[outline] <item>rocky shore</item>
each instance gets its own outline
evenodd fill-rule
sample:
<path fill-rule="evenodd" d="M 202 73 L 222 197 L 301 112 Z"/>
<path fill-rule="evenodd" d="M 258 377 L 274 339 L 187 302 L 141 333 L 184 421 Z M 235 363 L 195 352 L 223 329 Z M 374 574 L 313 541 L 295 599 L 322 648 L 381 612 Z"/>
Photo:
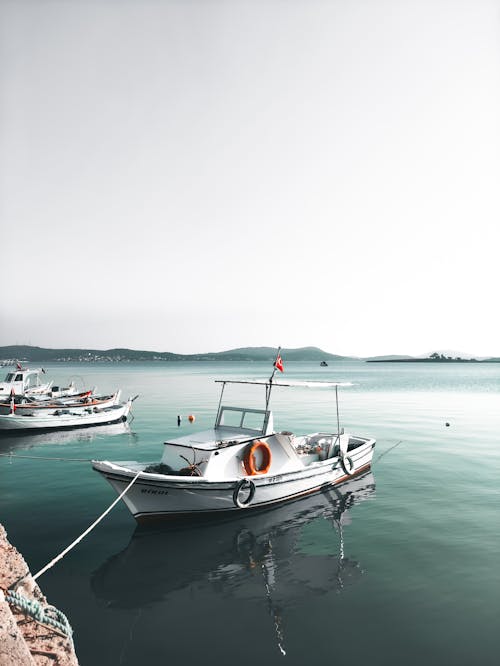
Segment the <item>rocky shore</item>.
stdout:
<path fill-rule="evenodd" d="M 12 603 L 7 603 L 6 596 L 13 585 L 22 579 L 16 590 L 24 598 L 38 603 L 43 610 L 49 603 L 34 580 L 22 555 L 9 543 L 5 529 L 0 523 L 0 666 L 78 666 L 78 661 L 71 638 L 57 628 L 38 621 Z"/>

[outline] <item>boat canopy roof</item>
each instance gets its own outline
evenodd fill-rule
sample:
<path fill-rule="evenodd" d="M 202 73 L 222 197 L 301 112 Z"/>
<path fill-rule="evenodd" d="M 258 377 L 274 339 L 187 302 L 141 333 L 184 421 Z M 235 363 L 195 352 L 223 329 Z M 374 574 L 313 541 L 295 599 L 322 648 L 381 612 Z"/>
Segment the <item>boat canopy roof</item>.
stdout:
<path fill-rule="evenodd" d="M 346 387 L 354 385 L 350 382 L 341 382 L 319 381 L 301 381 L 301 380 L 285 382 L 275 381 L 264 381 L 221 379 L 223 380 L 215 380 L 215 383 L 230 384 L 248 384 L 268 386 L 291 387 L 322 388 Z"/>

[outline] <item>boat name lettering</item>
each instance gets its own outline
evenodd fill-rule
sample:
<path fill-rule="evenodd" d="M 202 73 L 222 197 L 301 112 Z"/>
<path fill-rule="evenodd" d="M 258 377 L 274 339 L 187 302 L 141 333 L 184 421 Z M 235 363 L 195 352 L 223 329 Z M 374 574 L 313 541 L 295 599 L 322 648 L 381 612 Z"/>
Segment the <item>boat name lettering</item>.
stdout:
<path fill-rule="evenodd" d="M 169 491 L 165 490 L 147 489 L 142 488 L 144 489 L 141 489 L 141 493 L 157 495 L 167 495 Z"/>
<path fill-rule="evenodd" d="M 267 480 L 267 484 L 281 482 L 283 479 L 283 475 L 275 475 L 277 476 L 269 477 Z"/>

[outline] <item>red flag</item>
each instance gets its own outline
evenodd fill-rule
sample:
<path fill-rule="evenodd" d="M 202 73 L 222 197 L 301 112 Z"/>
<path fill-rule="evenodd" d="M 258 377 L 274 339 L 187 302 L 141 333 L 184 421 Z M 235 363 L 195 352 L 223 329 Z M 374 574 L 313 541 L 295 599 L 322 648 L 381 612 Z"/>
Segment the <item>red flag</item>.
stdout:
<path fill-rule="evenodd" d="M 282 355 L 278 354 L 273 366 L 281 372 L 285 371 L 284 370 L 284 368 L 281 356 Z"/>

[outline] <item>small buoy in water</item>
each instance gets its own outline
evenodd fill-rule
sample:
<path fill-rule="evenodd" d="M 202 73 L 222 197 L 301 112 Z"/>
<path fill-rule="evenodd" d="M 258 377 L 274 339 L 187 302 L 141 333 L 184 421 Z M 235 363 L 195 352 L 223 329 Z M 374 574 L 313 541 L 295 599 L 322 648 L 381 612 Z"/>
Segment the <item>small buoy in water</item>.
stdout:
<path fill-rule="evenodd" d="M 182 419 L 180 415 L 178 415 L 177 418 L 177 422 L 178 428 L 181 424 Z"/>
<path fill-rule="evenodd" d="M 449 424 L 451 423 L 447 422 L 445 423 L 446 427 L 449 427 L 451 425 Z"/>
<path fill-rule="evenodd" d="M 195 421 L 195 416 L 191 414 L 188 417 L 189 422 L 192 423 Z"/>

